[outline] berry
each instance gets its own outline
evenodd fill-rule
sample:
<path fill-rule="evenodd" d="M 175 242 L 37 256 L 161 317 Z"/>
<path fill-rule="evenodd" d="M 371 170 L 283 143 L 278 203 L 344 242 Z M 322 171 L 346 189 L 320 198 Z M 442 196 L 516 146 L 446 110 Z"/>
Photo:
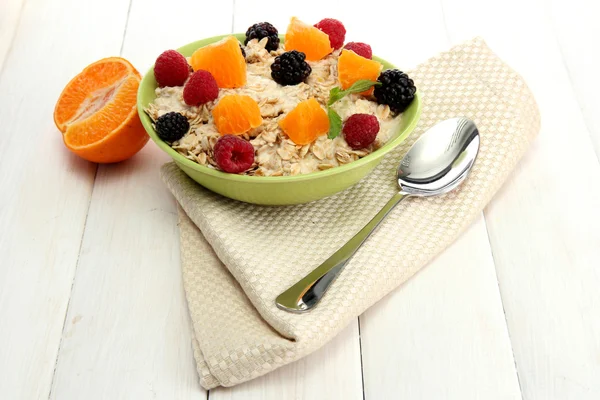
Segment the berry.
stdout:
<path fill-rule="evenodd" d="M 246 32 L 246 38 L 243 45 L 247 45 L 248 42 L 253 39 L 258 39 L 259 41 L 267 36 L 269 38 L 266 47 L 265 45 L 266 50 L 270 51 L 274 51 L 278 49 L 280 43 L 280 39 L 278 35 L 278 30 L 271 24 L 267 22 L 260 22 L 262 23 L 257 23 L 249 27 Z"/>
<path fill-rule="evenodd" d="M 380 86 L 376 86 L 374 90 L 374 95 L 379 104 L 387 104 L 393 112 L 398 113 L 403 112 L 413 100 L 416 89 L 413 80 L 408 77 L 408 75 L 397 69 L 391 69 L 381 73 L 377 80 L 382 83 Z"/>
<path fill-rule="evenodd" d="M 195 106 L 209 102 L 217 98 L 219 93 L 219 89 L 216 80 L 210 72 L 203 70 L 199 70 L 194 72 L 184 86 L 183 94 L 183 98 L 186 104 L 191 106 Z"/>
<path fill-rule="evenodd" d="M 160 87 L 169 86 L 182 86 L 188 78 L 190 72 L 190 68 L 186 59 L 182 54 L 174 50 L 167 50 L 160 55 L 155 62 L 154 73 L 156 80 Z"/>
<path fill-rule="evenodd" d="M 350 50 L 355 52 L 357 54 L 365 58 L 372 59 L 372 51 L 371 46 L 365 43 L 359 42 L 348 42 L 344 47 L 344 49 Z"/>
<path fill-rule="evenodd" d="M 190 126 L 186 117 L 177 112 L 169 112 L 159 117 L 156 122 L 155 127 L 158 135 L 163 141 L 172 142 L 181 139 L 188 131 Z"/>
<path fill-rule="evenodd" d="M 271 65 L 271 76 L 276 82 L 282 85 L 296 85 L 303 81 L 311 74 L 312 70 L 309 64 L 305 60 L 305 54 L 295 50 L 286 52 L 276 57 L 274 61 Z"/>
<path fill-rule="evenodd" d="M 237 136 L 231 135 L 225 135 L 220 137 L 213 149 L 215 161 L 222 171 L 230 173 L 241 173 L 251 168 L 254 162 L 254 147 L 248 142 Z"/>
<path fill-rule="evenodd" d="M 378 120 L 375 116 L 367 114 L 352 114 L 345 122 L 342 130 L 345 140 L 352 149 L 356 150 L 365 148 L 372 144 L 375 140 L 380 128 Z"/>
<path fill-rule="evenodd" d="M 342 47 L 344 43 L 345 38 L 346 30 L 343 24 L 338 20 L 330 18 L 327 18 L 322 20 L 316 24 L 314 26 L 325 33 L 329 36 L 330 44 L 334 49 L 338 49 Z"/>

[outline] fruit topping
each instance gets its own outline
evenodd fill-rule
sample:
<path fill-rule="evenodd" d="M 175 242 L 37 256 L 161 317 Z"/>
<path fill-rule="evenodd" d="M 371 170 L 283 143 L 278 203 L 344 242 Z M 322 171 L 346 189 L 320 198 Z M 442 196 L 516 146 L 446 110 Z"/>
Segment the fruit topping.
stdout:
<path fill-rule="evenodd" d="M 380 126 L 377 117 L 369 114 L 359 114 L 352 114 L 345 122 L 342 130 L 344 138 L 350 147 L 355 150 L 366 148 L 374 142 L 380 129 Z"/>
<path fill-rule="evenodd" d="M 255 153 L 253 146 L 248 142 L 239 137 L 232 135 L 225 135 L 219 138 L 213 149 L 215 161 L 222 171 L 230 173 L 240 173 L 245 171 L 253 166 Z"/>
<path fill-rule="evenodd" d="M 259 41 L 267 36 L 268 40 L 265 49 L 268 51 L 274 51 L 278 49 L 280 43 L 280 39 L 278 35 L 278 30 L 271 24 L 267 22 L 261 22 L 253 25 L 248 28 L 246 32 L 246 38 L 243 44 L 247 45 L 250 40 L 254 39 L 258 39 Z"/>
<path fill-rule="evenodd" d="M 301 21 L 294 17 L 292 17 L 285 36 L 285 47 L 286 51 L 295 50 L 305 53 L 307 61 L 317 61 L 323 58 L 332 52 L 333 48 L 331 47 L 328 35 L 317 28 Z"/>
<path fill-rule="evenodd" d="M 361 56 L 352 51 L 346 50 L 342 50 L 341 54 L 338 60 L 338 77 L 342 89 L 347 89 L 353 85 L 357 80 L 370 80 L 375 81 L 378 77 L 383 66 L 378 62 Z M 371 88 L 359 94 L 369 95 L 373 92 L 373 88 Z"/>
<path fill-rule="evenodd" d="M 154 68 L 154 74 L 157 82 L 160 87 L 169 86 L 182 86 L 187 79 L 190 73 L 190 67 L 185 57 L 175 50 L 167 50 L 160 55 L 156 60 Z"/>
<path fill-rule="evenodd" d="M 310 74 L 312 70 L 309 64 L 305 61 L 305 54 L 295 50 L 286 52 L 276 57 L 274 61 L 271 65 L 271 76 L 276 82 L 282 85 L 296 85 L 305 80 Z"/>
<path fill-rule="evenodd" d="M 262 118 L 259 106 L 255 100 L 248 96 L 233 94 L 222 97 L 212 111 L 215 125 L 221 135 L 230 134 L 242 134 L 262 124 Z"/>
<path fill-rule="evenodd" d="M 210 72 L 203 70 L 199 70 L 194 72 L 184 86 L 183 94 L 183 98 L 186 104 L 192 106 L 203 104 L 216 99 L 219 93 L 219 89 L 216 81 Z"/>
<path fill-rule="evenodd" d="M 233 36 L 228 36 L 219 41 L 200 48 L 195 51 L 191 58 L 191 64 L 194 71 L 205 70 L 212 74 L 220 88 L 235 88 L 240 87 L 246 84 L 246 63 L 239 45 L 239 41 Z"/>
<path fill-rule="evenodd" d="M 368 59 L 372 59 L 372 51 L 371 46 L 365 43 L 359 42 L 348 42 L 344 47 L 344 49 L 353 51 L 357 54 L 363 57 Z"/>
<path fill-rule="evenodd" d="M 329 131 L 329 120 L 327 114 L 314 97 L 309 99 L 301 102 L 281 120 L 279 122 L 280 127 L 295 144 L 299 145 L 303 145 L 311 143 L 319 136 Z"/>
<path fill-rule="evenodd" d="M 382 84 L 375 88 L 374 95 L 379 104 L 387 104 L 394 113 L 400 113 L 404 111 L 413 100 L 416 89 L 413 80 L 409 78 L 407 74 L 397 69 L 383 71 L 377 80 Z"/>
<path fill-rule="evenodd" d="M 188 131 L 190 127 L 189 123 L 186 117 L 177 112 L 169 112 L 159 117 L 156 122 L 155 128 L 158 135 L 163 141 L 172 142 L 181 139 Z"/>
<path fill-rule="evenodd" d="M 314 26 L 329 36 L 330 44 L 334 49 L 338 49 L 342 47 L 344 43 L 345 39 L 346 30 L 343 24 L 338 20 L 330 18 L 326 18 L 314 25 Z"/>

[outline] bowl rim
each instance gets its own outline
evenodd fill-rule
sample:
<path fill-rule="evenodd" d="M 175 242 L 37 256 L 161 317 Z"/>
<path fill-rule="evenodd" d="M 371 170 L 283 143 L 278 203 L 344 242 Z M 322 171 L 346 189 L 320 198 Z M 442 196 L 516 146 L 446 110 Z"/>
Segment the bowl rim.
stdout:
<path fill-rule="evenodd" d="M 404 141 L 417 125 L 420 119 L 422 109 L 421 96 L 418 88 L 413 99 L 417 108 L 415 112 L 414 117 L 398 136 L 375 151 L 353 162 L 325 170 L 290 176 L 254 176 L 228 173 L 204 166 L 185 157 L 172 148 L 169 144 L 160 139 L 152 126 L 151 118 L 145 112 L 141 99 L 141 92 L 149 83 L 149 77 L 153 74 L 154 63 L 142 78 L 139 85 L 136 102 L 138 114 L 143 125 L 150 138 L 177 163 L 201 173 L 210 175 L 216 178 L 222 178 L 237 182 L 274 184 L 286 182 L 296 182 L 340 174 L 367 164 L 386 155 Z M 235 36 L 240 41 L 240 37 L 244 37 L 244 33 L 230 33 L 198 40 L 179 47 L 175 49 L 185 55 L 187 49 L 196 46 L 194 50 L 229 36 Z M 397 67 L 391 63 L 374 55 L 373 59 L 378 61 L 384 65 L 384 70 Z"/>

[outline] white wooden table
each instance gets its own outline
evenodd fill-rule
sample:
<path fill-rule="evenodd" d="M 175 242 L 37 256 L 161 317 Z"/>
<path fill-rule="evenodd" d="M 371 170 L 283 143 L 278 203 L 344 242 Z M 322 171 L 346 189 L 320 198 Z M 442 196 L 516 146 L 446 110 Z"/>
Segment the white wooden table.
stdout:
<path fill-rule="evenodd" d="M 218 0 L 0 0 L 0 349 L 0 399 L 324 399 L 328 400 L 453 399 L 600 400 L 600 85 L 600 7 L 596 0 L 441 0 L 352 2 L 344 1 Z M 127 163 L 99 166 L 78 159 L 66 150 L 51 118 L 55 102 L 65 83 L 91 61 L 117 54 L 129 59 L 141 71 L 146 71 L 160 52 L 205 37 L 230 32 L 242 32 L 253 23 L 265 20 L 284 30 L 291 15 L 312 23 L 329 16 L 345 22 L 348 40 L 372 43 L 375 53 L 407 69 L 456 43 L 479 35 L 525 78 L 537 97 L 542 114 L 542 132 L 516 171 L 475 224 L 450 248 L 413 279 L 370 309 L 327 346 L 305 359 L 238 387 L 205 392 L 198 384 L 190 343 L 191 333 L 180 276 L 177 220 L 174 200 L 158 177 L 158 168 L 168 158 L 151 143 Z"/>

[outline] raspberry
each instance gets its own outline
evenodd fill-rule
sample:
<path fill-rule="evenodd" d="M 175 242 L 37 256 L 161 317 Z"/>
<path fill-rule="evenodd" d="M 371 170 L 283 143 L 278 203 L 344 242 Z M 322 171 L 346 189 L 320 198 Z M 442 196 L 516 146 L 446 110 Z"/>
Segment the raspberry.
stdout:
<path fill-rule="evenodd" d="M 155 78 L 160 87 L 169 86 L 182 86 L 188 78 L 190 72 L 190 68 L 185 57 L 175 50 L 167 50 L 160 55 L 155 62 L 154 71 Z"/>
<path fill-rule="evenodd" d="M 414 98 L 414 95 L 417 90 L 412 79 L 409 78 L 407 74 L 397 69 L 391 69 L 381 73 L 377 80 L 382 84 L 380 86 L 376 86 L 373 93 L 376 99 L 379 104 L 387 104 L 394 113 L 401 113 L 409 106 Z"/>
<path fill-rule="evenodd" d="M 191 106 L 195 106 L 209 102 L 217 98 L 219 93 L 219 89 L 216 80 L 210 72 L 203 70 L 199 70 L 194 72 L 184 86 L 183 94 L 183 98 L 186 104 Z"/>
<path fill-rule="evenodd" d="M 164 141 L 171 142 L 181 139 L 187 132 L 190 126 L 186 117 L 179 113 L 175 112 L 170 112 L 159 117 L 156 122 L 155 128 L 159 137 Z"/>
<path fill-rule="evenodd" d="M 372 144 L 375 140 L 380 128 L 378 120 L 375 116 L 367 114 L 353 114 L 348 118 L 344 124 L 342 132 L 346 141 L 351 148 L 355 150 L 365 148 Z"/>
<path fill-rule="evenodd" d="M 286 52 L 276 57 L 274 61 L 271 65 L 271 76 L 276 82 L 282 85 L 296 85 L 302 82 L 311 74 L 312 70 L 309 64 L 305 60 L 305 54 L 295 50 Z"/>
<path fill-rule="evenodd" d="M 344 49 L 350 50 L 363 57 L 368 59 L 372 59 L 372 51 L 371 46 L 365 43 L 359 42 L 348 42 L 344 47 Z"/>
<path fill-rule="evenodd" d="M 338 49 L 342 47 L 345 39 L 346 30 L 343 24 L 338 20 L 330 18 L 326 18 L 314 25 L 314 26 L 325 33 L 329 36 L 330 44 L 334 49 Z"/>
<path fill-rule="evenodd" d="M 278 30 L 271 24 L 267 22 L 260 22 L 262 23 L 257 23 L 249 27 L 246 32 L 246 38 L 243 45 L 247 45 L 250 40 L 255 39 L 259 41 L 265 37 L 269 37 L 267 43 L 265 47 L 267 51 L 274 51 L 278 49 L 280 43 L 280 39 L 278 35 Z"/>
<path fill-rule="evenodd" d="M 234 135 L 225 135 L 220 137 L 214 147 L 214 157 L 217 164 L 222 171 L 230 173 L 241 173 L 251 168 L 254 162 L 254 147 L 248 142 Z"/>

